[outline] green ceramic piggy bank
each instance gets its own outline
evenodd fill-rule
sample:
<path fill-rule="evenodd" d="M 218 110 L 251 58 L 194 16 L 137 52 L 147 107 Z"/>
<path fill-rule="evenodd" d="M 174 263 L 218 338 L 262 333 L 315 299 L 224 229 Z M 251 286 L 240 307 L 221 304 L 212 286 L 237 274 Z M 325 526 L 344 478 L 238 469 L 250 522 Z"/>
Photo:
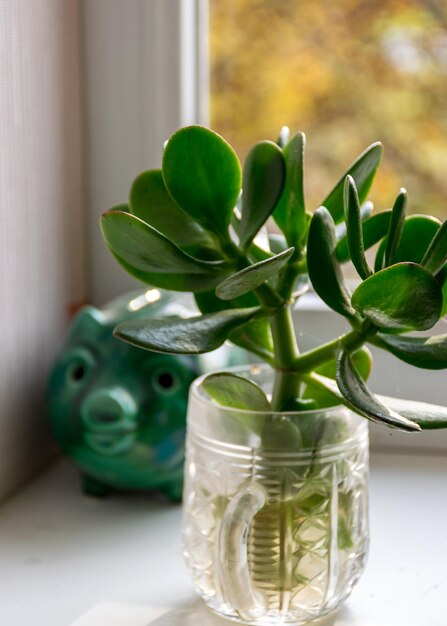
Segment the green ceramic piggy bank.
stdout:
<path fill-rule="evenodd" d="M 111 489 L 140 490 L 161 490 L 172 500 L 181 499 L 187 397 L 189 385 L 207 366 L 199 356 L 167 356 L 135 348 L 113 337 L 112 332 L 116 324 L 126 319 L 191 314 L 191 306 L 184 296 L 169 294 L 153 289 L 118 299 L 102 309 L 87 306 L 80 311 L 72 322 L 50 376 L 48 398 L 49 415 L 54 436 L 62 450 L 75 462 L 82 474 L 84 491 L 91 494 L 104 495 Z M 227 359 L 228 353 L 218 358 Z"/>

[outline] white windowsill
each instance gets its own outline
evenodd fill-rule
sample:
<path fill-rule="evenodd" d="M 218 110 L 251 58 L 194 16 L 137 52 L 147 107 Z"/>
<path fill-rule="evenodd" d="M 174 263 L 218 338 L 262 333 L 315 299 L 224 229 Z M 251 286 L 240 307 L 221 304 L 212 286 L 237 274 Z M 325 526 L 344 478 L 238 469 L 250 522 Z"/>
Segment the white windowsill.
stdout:
<path fill-rule="evenodd" d="M 1 621 L 16 626 L 67 626 L 97 603 L 111 602 L 174 607 L 184 606 L 194 598 L 194 592 L 181 556 L 179 534 L 181 509 L 143 496 L 114 496 L 102 501 L 81 495 L 76 471 L 66 462 L 59 462 L 2 507 L 0 517 L 0 539 Z M 447 587 L 446 557 L 447 553 L 447 458 L 383 454 L 375 454 L 372 461 L 371 484 L 371 553 L 366 572 L 349 600 L 336 617 L 323 623 L 332 626 L 445 626 L 447 612 L 445 606 Z M 172 620 L 168 624 L 184 626 L 184 620 Z M 196 625 L 208 626 L 200 617 Z M 209 626 L 220 623 L 209 617 Z"/>

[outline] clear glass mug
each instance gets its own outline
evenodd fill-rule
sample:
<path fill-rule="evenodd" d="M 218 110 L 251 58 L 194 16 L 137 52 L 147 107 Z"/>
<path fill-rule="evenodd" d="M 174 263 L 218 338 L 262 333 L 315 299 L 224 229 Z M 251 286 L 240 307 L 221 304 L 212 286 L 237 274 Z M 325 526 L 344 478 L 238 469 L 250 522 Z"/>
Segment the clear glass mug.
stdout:
<path fill-rule="evenodd" d="M 250 624 L 302 624 L 332 611 L 349 595 L 364 568 L 368 546 L 368 422 L 344 407 L 302 412 L 264 413 L 224 408 L 212 402 L 201 387 L 202 377 L 193 383 L 189 398 L 183 513 L 183 550 L 198 593 L 212 610 L 229 619 Z M 271 393 L 272 373 L 267 366 L 252 366 L 234 370 L 258 383 L 267 393 Z"/>

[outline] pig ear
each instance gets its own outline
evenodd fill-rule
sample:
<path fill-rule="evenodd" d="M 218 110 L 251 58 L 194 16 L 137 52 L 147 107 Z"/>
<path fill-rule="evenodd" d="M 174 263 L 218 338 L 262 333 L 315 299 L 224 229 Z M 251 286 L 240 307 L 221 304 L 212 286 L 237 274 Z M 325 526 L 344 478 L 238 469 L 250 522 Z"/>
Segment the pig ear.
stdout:
<path fill-rule="evenodd" d="M 70 338 L 79 337 L 80 334 L 89 334 L 92 330 L 104 327 L 107 323 L 106 317 L 100 310 L 93 306 L 87 305 L 80 310 L 72 321 L 68 331 L 68 337 Z"/>
<path fill-rule="evenodd" d="M 104 308 L 98 311 L 103 314 L 109 325 L 115 326 L 120 322 L 136 318 L 147 317 L 151 315 L 151 310 L 154 306 L 158 308 L 163 299 L 164 302 L 170 301 L 172 296 L 164 294 L 163 297 L 161 291 L 155 288 L 146 289 L 144 290 L 136 290 L 118 297 L 108 303 Z"/>

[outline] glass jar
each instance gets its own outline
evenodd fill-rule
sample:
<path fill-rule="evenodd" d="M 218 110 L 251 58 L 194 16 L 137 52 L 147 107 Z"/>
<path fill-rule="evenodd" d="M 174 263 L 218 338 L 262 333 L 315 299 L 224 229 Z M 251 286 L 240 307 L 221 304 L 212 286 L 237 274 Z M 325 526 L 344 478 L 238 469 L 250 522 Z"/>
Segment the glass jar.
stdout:
<path fill-rule="evenodd" d="M 344 407 L 300 412 L 259 412 L 225 408 L 214 403 L 202 389 L 202 376 L 191 387 L 189 401 L 184 492 L 183 537 L 184 554 L 198 592 L 210 609 L 225 617 L 246 624 L 302 624 L 332 611 L 349 595 L 364 568 L 368 546 L 368 425 L 366 420 Z M 232 370 L 256 382 L 270 395 L 273 382 L 273 371 L 266 366 L 253 366 Z"/>

